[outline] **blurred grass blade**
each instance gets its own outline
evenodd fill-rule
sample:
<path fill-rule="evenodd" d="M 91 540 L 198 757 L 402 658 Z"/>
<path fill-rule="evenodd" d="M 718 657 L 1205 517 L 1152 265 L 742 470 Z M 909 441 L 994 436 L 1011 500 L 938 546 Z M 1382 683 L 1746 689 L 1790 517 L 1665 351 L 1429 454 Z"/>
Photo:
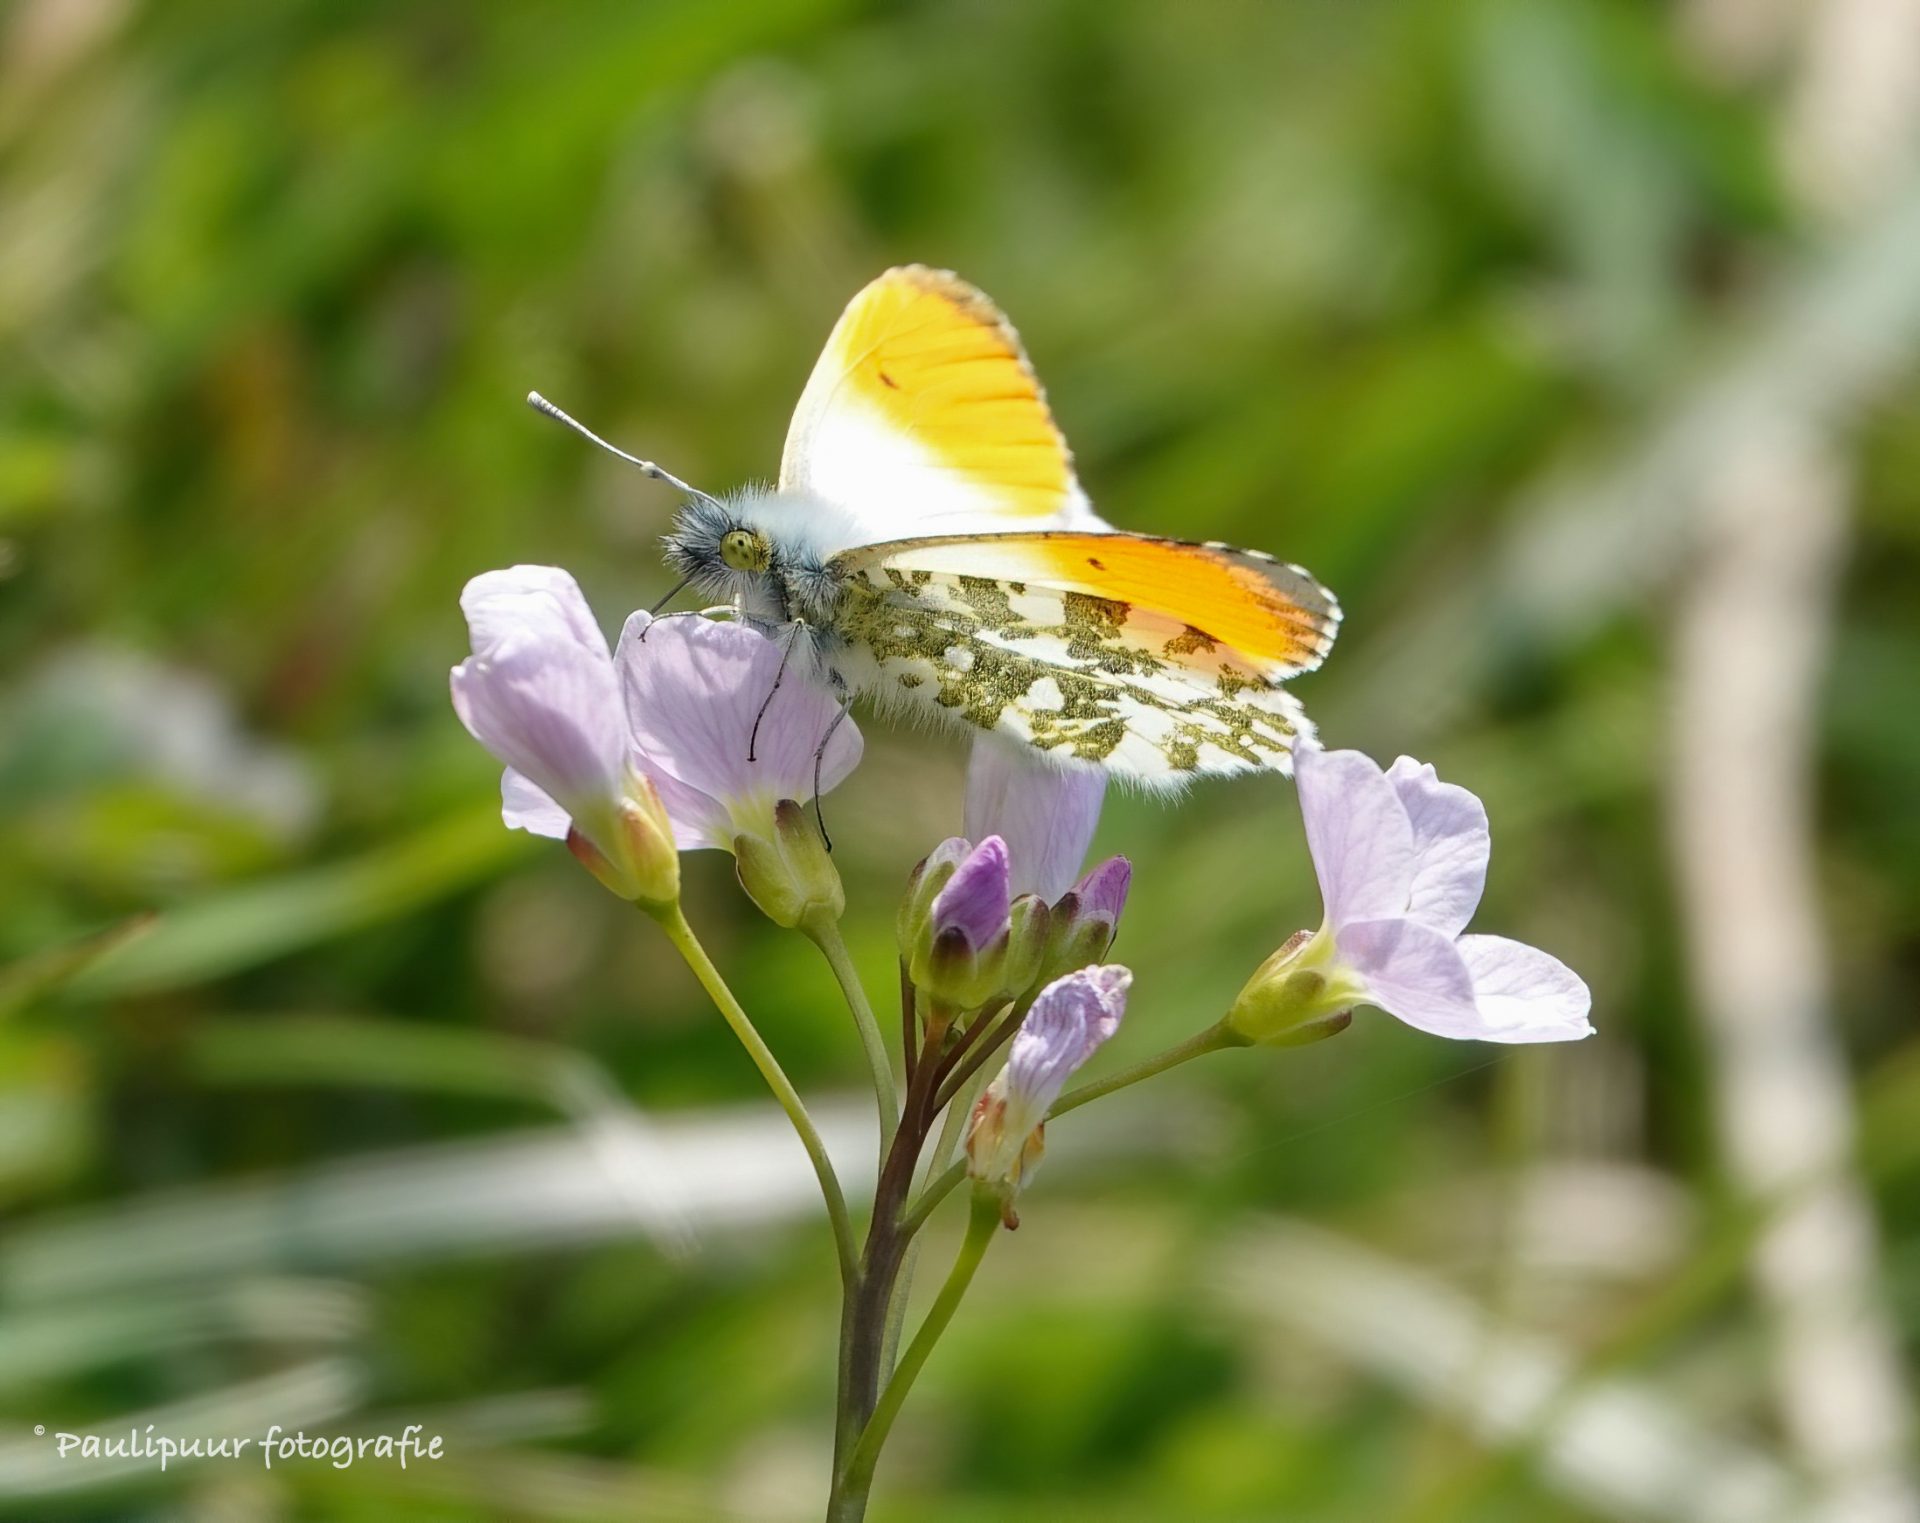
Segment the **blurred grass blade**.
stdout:
<path fill-rule="evenodd" d="M 210 981 L 359 928 L 397 917 L 494 873 L 528 848 L 525 839 L 502 828 L 498 806 L 492 804 L 444 819 L 391 846 L 378 848 L 355 860 L 226 890 L 167 913 L 149 935 L 114 949 L 72 979 L 67 987 L 73 997 L 93 999 L 160 992 Z"/>
<path fill-rule="evenodd" d="M 185 1056 L 190 1074 L 205 1082 L 220 1084 L 335 1084 L 462 1093 L 481 1097 L 520 1099 L 579 1115 L 618 1096 L 604 1072 L 587 1056 L 566 1048 L 492 1032 L 355 1015 L 260 1015 L 225 1018 L 203 1024 L 190 1037 Z"/>
<path fill-rule="evenodd" d="M 208 1277 L 284 1273 L 321 1266 L 328 1270 L 498 1252 L 527 1253 L 658 1229 L 637 1216 L 632 1196 L 604 1165 L 603 1148 L 622 1144 L 623 1136 L 584 1137 L 578 1129 L 548 1129 L 427 1147 L 282 1176 L 159 1192 L 55 1219 L 19 1225 L 0 1245 L 0 1304 L 50 1303 Z M 710 1235 L 816 1220 L 818 1188 L 805 1155 L 781 1111 L 769 1103 L 670 1116 L 655 1122 L 646 1160 L 658 1160 L 659 1203 Z M 1207 1112 L 1164 1099 L 1149 1110 L 1117 1104 L 1103 1115 L 1097 1108 L 1049 1147 L 1049 1171 L 1105 1171 L 1143 1156 L 1166 1157 L 1208 1142 Z M 847 1095 L 809 1103 L 837 1172 L 850 1194 L 871 1187 L 877 1164 L 870 1103 Z"/>
<path fill-rule="evenodd" d="M 370 1303 L 365 1289 L 335 1281 L 273 1278 L 143 1291 L 136 1296 L 45 1309 L 0 1321 L 0 1393 L 122 1361 L 149 1357 L 215 1342 L 245 1342 L 275 1345 L 339 1343 L 359 1337 L 370 1324 Z"/>
<path fill-rule="evenodd" d="M 1765 1453 L 1711 1431 L 1668 1392 L 1615 1376 L 1581 1382 L 1578 1356 L 1543 1337 L 1500 1324 L 1471 1300 L 1443 1282 L 1339 1235 L 1299 1221 L 1274 1221 L 1243 1238 L 1218 1264 L 1212 1280 L 1222 1301 L 1241 1315 L 1324 1346 L 1464 1424 L 1489 1445 L 1533 1452 L 1545 1480 L 1598 1515 L 1625 1520 L 1689 1519 L 1693 1523 L 1795 1523 L 1806 1517 L 1793 1473 Z"/>
<path fill-rule="evenodd" d="M 39 952 L 0 970 L 0 1019 L 4 1019 L 35 1002 L 57 992 L 103 959 L 146 933 L 154 926 L 157 917 L 143 913 L 83 939 Z"/>
<path fill-rule="evenodd" d="M 623 1134 L 594 1138 L 568 1127 L 438 1146 L 329 1166 L 286 1177 L 158 1193 L 111 1207 L 18 1228 L 0 1248 L 0 1300 L 51 1301 L 208 1277 L 340 1268 L 504 1251 L 522 1253 L 657 1230 L 605 1165 L 605 1149 L 624 1140 Z M 660 1123 L 640 1162 L 655 1168 L 660 1206 L 709 1230 L 773 1224 L 808 1217 L 818 1198 L 807 1159 L 781 1113 L 769 1103 Z M 815 1107 L 816 1122 L 850 1191 L 872 1179 L 875 1159 L 869 1109 L 847 1099 Z"/>
<path fill-rule="evenodd" d="M 346 1015 L 244 1017 L 208 1024 L 196 1031 L 188 1047 L 188 1068 L 204 1081 L 228 1084 L 335 1084 L 518 1099 L 545 1105 L 577 1119 L 609 1180 L 628 1195 L 637 1214 L 671 1256 L 684 1255 L 693 1245 L 684 1216 L 664 1199 L 658 1182 L 666 1167 L 651 1125 L 595 1060 L 571 1049 L 492 1032 Z"/>

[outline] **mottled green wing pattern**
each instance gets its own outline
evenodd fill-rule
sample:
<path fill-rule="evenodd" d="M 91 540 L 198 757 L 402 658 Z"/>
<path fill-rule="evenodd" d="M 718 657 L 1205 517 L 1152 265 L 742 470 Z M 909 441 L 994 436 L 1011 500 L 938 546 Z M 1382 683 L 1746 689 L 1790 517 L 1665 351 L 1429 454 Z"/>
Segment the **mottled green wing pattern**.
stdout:
<path fill-rule="evenodd" d="M 1094 764 L 1152 787 L 1175 787 L 1195 776 L 1290 768 L 1292 745 L 1312 730 L 1297 700 L 1206 633 L 1119 601 L 1016 581 L 861 563 L 857 553 L 841 558 L 846 585 L 835 626 L 847 652 L 841 671 L 852 686 L 884 709 L 904 709 L 1012 737 L 1054 757 Z"/>

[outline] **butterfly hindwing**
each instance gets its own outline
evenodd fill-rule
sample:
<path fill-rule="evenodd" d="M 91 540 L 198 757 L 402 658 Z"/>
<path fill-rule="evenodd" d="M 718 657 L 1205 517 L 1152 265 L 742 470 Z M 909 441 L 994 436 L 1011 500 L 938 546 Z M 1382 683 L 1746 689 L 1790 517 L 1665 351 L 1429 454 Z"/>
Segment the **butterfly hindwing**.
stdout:
<path fill-rule="evenodd" d="M 945 715 L 1019 741 L 1057 759 L 1093 764 L 1152 785 L 1169 785 L 1199 775 L 1288 768 L 1293 742 L 1310 730 L 1298 703 L 1271 675 L 1285 634 L 1288 673 L 1323 655 L 1337 610 L 1313 616 L 1302 603 L 1285 603 L 1312 640 L 1278 624 L 1266 634 L 1267 656 L 1250 656 L 1178 613 L 1052 581 L 980 574 L 998 552 L 1003 567 L 1035 552 L 1029 541 L 1052 536 L 989 536 L 941 545 L 947 566 L 931 541 L 906 542 L 848 554 L 835 563 L 846 588 L 836 629 L 846 643 L 849 680 L 879 704 Z M 1204 547 L 1175 546 L 1186 560 L 1221 555 Z M 1100 546 L 1168 544 L 1103 535 Z"/>

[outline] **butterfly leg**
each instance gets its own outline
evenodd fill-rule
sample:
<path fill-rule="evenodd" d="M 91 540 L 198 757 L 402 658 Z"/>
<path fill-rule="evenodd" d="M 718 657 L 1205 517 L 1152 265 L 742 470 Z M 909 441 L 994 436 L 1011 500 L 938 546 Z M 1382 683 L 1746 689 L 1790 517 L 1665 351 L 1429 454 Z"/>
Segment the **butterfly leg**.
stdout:
<path fill-rule="evenodd" d="M 677 598 L 693 579 L 693 573 L 690 572 L 679 580 L 670 590 L 649 609 L 650 616 L 658 617 L 665 608 Z"/>
<path fill-rule="evenodd" d="M 678 618 L 708 618 L 735 617 L 740 612 L 732 604 L 725 604 L 690 610 L 680 610 L 655 616 L 649 625 L 638 637 L 639 643 L 644 644 L 654 625 Z"/>
<path fill-rule="evenodd" d="M 825 751 L 833 736 L 848 716 L 853 697 L 839 671 L 830 671 L 828 675 L 832 686 L 841 696 L 840 708 L 822 736 L 814 755 L 813 796 L 817 823 L 826 850 L 831 854 L 832 842 L 825 824 L 821 798 L 821 785 Z"/>
<path fill-rule="evenodd" d="M 803 620 L 794 620 L 788 626 L 782 642 L 781 660 L 772 684 L 756 715 L 749 739 L 748 759 L 750 763 L 756 760 L 757 740 L 761 725 L 774 699 L 785 680 L 794 646 L 806 626 Z"/>

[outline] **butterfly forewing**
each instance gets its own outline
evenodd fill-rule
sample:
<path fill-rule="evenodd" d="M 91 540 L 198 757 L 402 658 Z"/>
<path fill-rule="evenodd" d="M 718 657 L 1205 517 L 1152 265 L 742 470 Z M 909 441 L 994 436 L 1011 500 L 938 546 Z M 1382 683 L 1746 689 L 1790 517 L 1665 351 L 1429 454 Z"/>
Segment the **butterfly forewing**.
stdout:
<path fill-rule="evenodd" d="M 933 533 L 1066 526 L 1101 528 L 1075 478 L 1070 453 L 1049 412 L 1043 392 L 1012 327 L 986 296 L 950 272 L 910 266 L 887 271 L 855 296 L 835 327 L 797 405 L 783 455 L 779 486 L 826 500 L 860 524 L 870 542 L 895 539 L 922 530 Z"/>

